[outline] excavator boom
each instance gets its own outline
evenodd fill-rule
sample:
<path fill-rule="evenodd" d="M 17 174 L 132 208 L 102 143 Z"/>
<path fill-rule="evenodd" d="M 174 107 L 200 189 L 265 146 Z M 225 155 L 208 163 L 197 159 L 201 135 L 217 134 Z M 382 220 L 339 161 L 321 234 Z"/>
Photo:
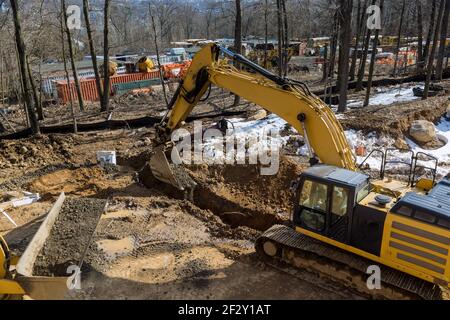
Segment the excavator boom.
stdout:
<path fill-rule="evenodd" d="M 343 128 L 329 107 L 309 91 L 308 87 L 300 82 L 279 77 L 257 65 L 244 57 L 214 44 L 209 44 L 201 49 L 195 56 L 187 73 L 170 104 L 168 116 L 164 118 L 159 127 L 159 143 L 163 144 L 170 140 L 170 134 L 181 125 L 206 92 L 210 85 L 215 85 L 258 105 L 282 118 L 300 133 L 305 139 L 310 152 L 310 157 L 313 165 L 319 162 L 351 170 L 356 170 L 355 158 L 345 136 Z M 169 164 L 164 161 L 151 161 L 152 169 L 158 179 L 176 186 L 174 177 L 170 175 Z M 251 73 L 239 70 L 230 64 L 227 59 L 219 59 L 221 52 L 236 62 L 247 67 L 256 73 Z M 155 157 L 159 159 L 164 158 L 160 151 Z"/>

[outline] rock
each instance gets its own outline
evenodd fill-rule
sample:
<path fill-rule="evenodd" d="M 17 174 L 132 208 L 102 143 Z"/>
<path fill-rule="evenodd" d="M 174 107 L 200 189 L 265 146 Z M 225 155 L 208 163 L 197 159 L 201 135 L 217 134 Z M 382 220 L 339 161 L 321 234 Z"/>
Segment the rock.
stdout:
<path fill-rule="evenodd" d="M 417 142 L 422 143 L 427 143 L 436 140 L 436 133 L 434 124 L 428 121 L 424 120 L 417 120 L 412 122 L 409 133 Z"/>
<path fill-rule="evenodd" d="M 409 147 L 408 145 L 404 139 L 398 138 L 400 139 L 398 139 L 394 142 L 394 146 L 398 149 L 402 150 L 406 150 L 410 148 Z"/>
<path fill-rule="evenodd" d="M 450 103 L 447 107 L 446 116 L 447 119 L 450 120 Z"/>
<path fill-rule="evenodd" d="M 19 149 L 19 153 L 22 154 L 26 154 L 28 152 L 28 148 L 24 146 L 23 146 Z"/>
<path fill-rule="evenodd" d="M 14 157 L 11 157 L 10 156 L 9 161 L 11 164 L 16 164 L 18 161 L 18 159 Z"/>
<path fill-rule="evenodd" d="M 267 111 L 263 109 L 259 110 L 250 117 L 248 119 L 249 121 L 260 120 L 266 117 L 267 115 Z"/>

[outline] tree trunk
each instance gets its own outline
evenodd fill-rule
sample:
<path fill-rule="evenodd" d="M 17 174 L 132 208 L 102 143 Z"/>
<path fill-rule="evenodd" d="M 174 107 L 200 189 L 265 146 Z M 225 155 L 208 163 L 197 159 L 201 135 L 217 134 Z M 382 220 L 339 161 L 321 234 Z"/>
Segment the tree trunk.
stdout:
<path fill-rule="evenodd" d="M 31 127 L 29 114 L 27 104 L 26 106 L 24 95 L 25 89 L 24 91 L 23 80 L 24 79 L 22 76 L 20 63 L 19 54 L 17 47 L 18 46 L 15 46 L 15 50 L 17 66 L 19 74 L 19 84 L 20 88 L 15 88 L 15 94 L 18 99 L 18 103 L 20 107 L 21 106 L 23 100 L 23 108 L 25 117 L 26 127 Z"/>
<path fill-rule="evenodd" d="M 151 20 L 154 37 L 154 44 L 156 52 L 158 68 L 164 97 L 167 107 L 169 103 L 167 96 L 166 89 L 164 81 L 164 76 L 162 68 L 160 61 L 159 49 L 158 42 L 158 38 L 157 34 L 156 25 L 151 9 L 151 4 L 149 4 L 149 13 Z"/>
<path fill-rule="evenodd" d="M 322 81 L 326 81 L 327 80 L 328 72 L 328 61 L 327 63 L 328 55 L 328 45 L 325 45 L 324 52 L 324 56 L 323 71 Z"/>
<path fill-rule="evenodd" d="M 421 72 L 423 67 L 423 24 L 422 5 L 421 0 L 416 0 L 417 12 L 417 28 L 418 38 L 417 59 L 417 72 Z"/>
<path fill-rule="evenodd" d="M 402 31 L 404 16 L 406 5 L 406 0 L 403 0 L 401 12 L 399 27 L 398 28 L 397 41 L 395 53 L 396 53 L 395 57 L 393 73 L 393 76 L 396 77 L 397 73 L 397 69 L 399 53 L 400 49 L 401 39 Z"/>
<path fill-rule="evenodd" d="M 433 39 L 433 43 L 431 47 L 431 51 L 428 57 L 427 70 L 427 74 L 423 96 L 423 100 L 427 99 L 428 97 L 430 84 L 432 76 L 434 64 L 434 61 L 439 34 L 443 13 L 444 7 L 446 0 L 441 0 L 440 4 L 439 9 L 438 17 L 435 26 L 434 34 Z"/>
<path fill-rule="evenodd" d="M 79 107 L 81 111 L 84 111 L 84 103 L 80 86 L 79 80 L 75 63 L 74 49 L 73 47 L 72 36 L 69 28 L 67 24 L 67 20 L 68 20 L 66 4 L 65 0 L 61 0 L 62 2 L 64 25 L 68 42 L 69 54 L 73 76 L 76 90 L 78 99 Z M 70 83 L 69 86 L 70 88 Z"/>
<path fill-rule="evenodd" d="M 283 43 L 284 47 L 283 54 L 283 71 L 284 77 L 286 77 L 288 72 L 289 52 L 289 45 L 288 28 L 288 24 L 286 6 L 285 1 L 287 0 L 281 0 L 282 9 L 283 15 L 283 22 L 284 20 L 283 27 Z"/>
<path fill-rule="evenodd" d="M 241 1 L 239 0 L 235 0 L 236 10 L 235 24 L 234 45 L 236 52 L 236 53 L 241 54 L 242 44 L 242 18 L 241 5 Z M 233 106 L 235 106 L 239 105 L 240 101 L 240 97 L 237 95 L 235 95 Z M 238 68 L 241 66 L 237 65 L 235 66 Z"/>
<path fill-rule="evenodd" d="M 28 116 L 33 134 L 40 134 L 39 124 L 32 104 L 32 100 L 30 92 L 29 85 L 27 80 L 26 63 L 26 49 L 25 44 L 22 37 L 22 33 L 18 10 L 18 1 L 14 0 L 10 0 L 12 12 L 15 31 L 15 38 L 18 57 L 19 63 L 20 72 L 22 80 L 23 95 Z"/>
<path fill-rule="evenodd" d="M 330 54 L 329 67 L 328 74 L 328 78 L 333 79 L 334 77 L 335 64 L 337 49 L 337 45 L 339 29 L 339 25 L 338 12 L 336 11 L 334 19 L 335 20 L 334 29 L 332 37 L 330 47 L 331 45 Z"/>
<path fill-rule="evenodd" d="M 432 7 L 430 20 L 428 33 L 427 38 L 422 57 L 424 64 L 425 64 L 429 54 L 430 48 L 431 40 L 433 36 L 433 33 L 435 21 L 437 2 L 437 0 L 432 0 Z"/>
<path fill-rule="evenodd" d="M 355 79 L 356 67 L 357 60 L 358 56 L 358 52 L 359 44 L 361 36 L 361 33 L 363 29 L 364 18 L 367 4 L 367 0 L 366 0 L 363 6 L 361 2 L 362 1 L 358 1 L 357 13 L 356 30 L 356 36 L 354 50 L 352 56 L 352 61 L 350 71 L 350 80 L 352 81 Z"/>
<path fill-rule="evenodd" d="M 265 0 L 264 20 L 265 26 L 265 38 L 264 57 L 264 68 L 268 69 L 268 62 L 267 64 L 268 56 L 267 52 L 268 40 L 268 0 Z"/>
<path fill-rule="evenodd" d="M 370 63 L 368 80 L 367 84 L 366 97 L 365 95 L 364 107 L 368 106 L 369 105 L 371 90 L 373 78 L 374 69 L 375 63 L 375 59 L 377 52 L 378 41 L 380 32 L 379 28 L 375 30 L 375 36 L 372 49 L 371 59 Z M 384 0 L 380 0 L 380 5 L 381 15 L 382 15 L 384 3 Z"/>
<path fill-rule="evenodd" d="M 73 131 L 76 135 L 78 132 L 77 121 L 74 106 L 72 91 L 70 88 L 70 78 L 67 63 L 66 53 L 65 46 L 65 31 L 63 19 L 62 17 L 60 21 L 61 43 L 62 57 L 66 79 L 69 86 L 69 101 L 70 111 L 73 121 Z M 64 10 L 63 4 L 61 1 L 61 9 Z"/>
<path fill-rule="evenodd" d="M 35 83 L 33 77 L 30 65 L 28 55 L 26 58 L 27 72 L 30 83 L 34 102 L 38 116 L 38 120 L 42 120 L 44 119 L 42 107 L 39 103 L 39 100 Z"/>
<path fill-rule="evenodd" d="M 356 88 L 357 93 L 358 92 L 363 90 L 363 82 L 365 74 L 367 58 L 368 56 L 368 52 L 370 44 L 370 41 L 372 33 L 371 29 L 367 28 L 366 29 L 366 36 L 364 44 L 364 49 L 363 54 L 361 60 L 360 67 L 358 73 Z M 377 0 L 372 0 L 372 1 L 371 5 L 375 5 L 376 1 Z"/>
<path fill-rule="evenodd" d="M 4 105 L 5 101 L 5 94 L 4 75 L 4 59 L 3 52 L 4 51 L 0 50 L 0 86 L 1 94 L 0 96 L 1 100 L 1 104 Z"/>
<path fill-rule="evenodd" d="M 445 0 L 445 7 L 443 15 L 441 30 L 441 34 L 440 41 L 438 57 L 436 68 L 436 78 L 439 82 L 440 81 L 442 80 L 443 72 L 444 56 L 446 51 L 446 43 L 448 27 L 449 23 L 450 5 L 450 0 Z"/>
<path fill-rule="evenodd" d="M 104 62 L 103 67 L 104 73 L 103 94 L 101 107 L 101 111 L 106 112 L 110 111 L 109 110 L 110 86 L 109 58 L 109 16 L 110 4 L 111 0 L 105 0 L 104 7 Z"/>
<path fill-rule="evenodd" d="M 283 33 L 282 28 L 283 30 L 282 17 L 281 0 L 277 0 L 277 15 L 278 45 L 278 75 L 281 77 L 283 73 L 283 56 L 282 52 L 283 44 Z"/>
<path fill-rule="evenodd" d="M 101 82 L 101 79 L 98 66 L 97 58 L 93 40 L 89 14 L 89 0 L 83 0 L 83 6 L 84 18 L 86 26 L 86 30 L 88 38 L 90 52 L 94 71 L 97 90 L 98 92 L 100 102 L 101 104 L 103 100 L 102 95 L 103 97 L 103 90 Z"/>
<path fill-rule="evenodd" d="M 340 95 L 339 101 L 338 112 L 345 112 L 347 107 L 348 79 L 349 81 L 349 54 L 351 38 L 351 25 L 353 5 L 353 0 L 340 0 L 340 17 L 341 21 L 340 23 L 341 27 L 340 34 L 340 44 L 339 67 L 339 78 L 338 82 Z"/>

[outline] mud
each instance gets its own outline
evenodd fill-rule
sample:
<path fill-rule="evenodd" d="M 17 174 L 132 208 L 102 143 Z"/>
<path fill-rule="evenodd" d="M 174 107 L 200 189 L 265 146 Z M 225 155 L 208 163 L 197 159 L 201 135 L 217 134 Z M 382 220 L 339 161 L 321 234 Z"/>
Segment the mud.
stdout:
<path fill-rule="evenodd" d="M 96 228 L 100 216 L 103 212 L 106 204 L 105 200 L 77 198 L 79 199 L 66 198 L 53 228 L 42 250 L 37 257 L 34 268 L 34 275 L 47 276 L 67 276 L 67 268 L 72 265 L 78 266 L 83 257 L 86 248 L 90 245 L 89 241 Z M 90 263 L 96 262 L 100 262 L 97 255 L 93 262 L 91 258 Z"/>

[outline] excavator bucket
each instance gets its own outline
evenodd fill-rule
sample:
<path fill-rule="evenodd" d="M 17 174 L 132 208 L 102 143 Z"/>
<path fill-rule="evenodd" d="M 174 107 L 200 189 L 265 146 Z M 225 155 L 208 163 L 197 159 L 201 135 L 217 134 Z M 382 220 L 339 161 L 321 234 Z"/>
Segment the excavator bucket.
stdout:
<path fill-rule="evenodd" d="M 185 195 L 192 199 L 192 192 L 196 185 L 195 181 L 191 178 L 182 165 L 176 165 L 182 163 L 177 147 L 167 148 L 164 144 L 155 148 L 149 162 L 152 173 L 156 179 L 173 186 L 181 191 L 189 191 L 191 195 Z M 168 160 L 168 156 L 169 152 L 172 160 L 178 163 L 174 164 Z"/>
<path fill-rule="evenodd" d="M 162 145 L 155 148 L 149 162 L 152 173 L 156 179 L 169 184 L 181 190 L 184 190 L 176 176 L 173 164 L 170 164 L 167 158 L 166 153 L 168 152 L 165 145 Z M 176 147 L 171 153 L 177 154 Z"/>
<path fill-rule="evenodd" d="M 59 300 L 63 299 L 73 283 L 77 275 L 71 275 L 60 277 L 36 276 L 33 274 L 36 260 L 46 244 L 58 218 L 65 199 L 64 192 L 59 197 L 40 226 L 15 267 L 16 275 L 14 279 L 23 288 L 26 293 L 26 298 L 38 300 Z M 78 265 L 81 265 L 82 261 L 79 261 Z M 87 251 L 87 246 L 83 250 Z"/>

